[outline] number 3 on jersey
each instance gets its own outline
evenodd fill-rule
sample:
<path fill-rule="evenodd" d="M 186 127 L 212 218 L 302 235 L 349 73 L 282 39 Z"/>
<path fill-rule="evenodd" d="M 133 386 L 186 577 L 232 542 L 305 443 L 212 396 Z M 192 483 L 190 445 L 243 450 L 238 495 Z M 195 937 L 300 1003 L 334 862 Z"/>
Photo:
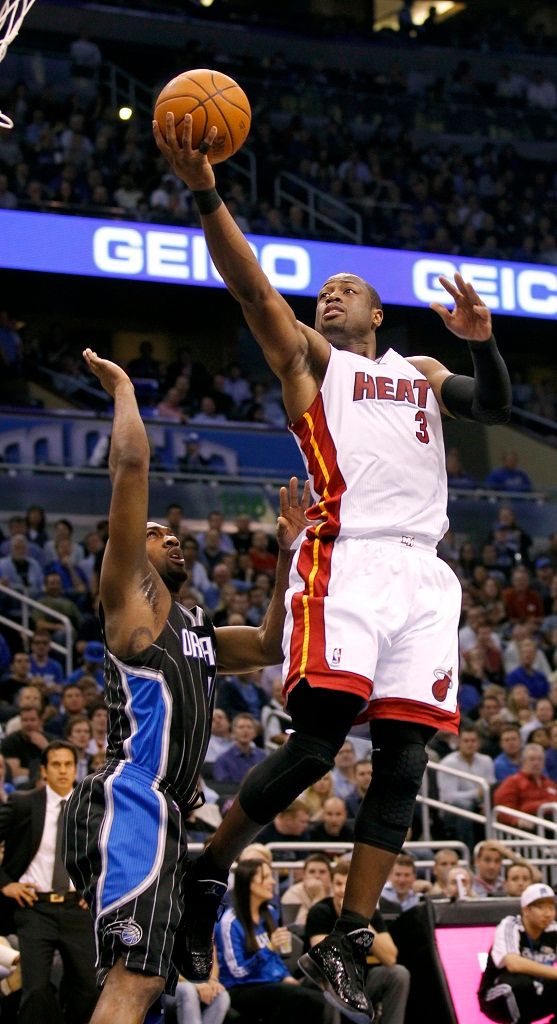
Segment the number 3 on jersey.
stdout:
<path fill-rule="evenodd" d="M 421 443 L 428 444 L 430 439 L 427 428 L 428 424 L 425 412 L 421 411 L 416 413 L 415 420 L 419 425 L 419 428 L 416 432 L 416 436 Z"/>

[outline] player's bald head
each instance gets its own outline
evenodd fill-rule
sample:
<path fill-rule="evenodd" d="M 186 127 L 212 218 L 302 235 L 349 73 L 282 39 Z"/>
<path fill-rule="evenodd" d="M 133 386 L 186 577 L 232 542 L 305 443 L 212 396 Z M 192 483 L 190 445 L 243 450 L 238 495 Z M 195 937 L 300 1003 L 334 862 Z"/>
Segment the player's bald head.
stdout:
<path fill-rule="evenodd" d="M 371 284 L 361 277 L 350 272 L 340 272 L 329 277 L 323 286 L 324 287 L 331 282 L 338 281 L 353 281 L 364 287 L 369 296 L 372 308 L 377 309 L 382 309 L 382 301 L 376 289 Z"/>

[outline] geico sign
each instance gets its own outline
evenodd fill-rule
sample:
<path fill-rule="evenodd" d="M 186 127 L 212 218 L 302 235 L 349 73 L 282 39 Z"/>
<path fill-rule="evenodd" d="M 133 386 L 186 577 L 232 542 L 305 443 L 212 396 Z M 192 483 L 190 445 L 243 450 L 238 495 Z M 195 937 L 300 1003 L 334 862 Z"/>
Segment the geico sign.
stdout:
<path fill-rule="evenodd" d="M 484 303 L 491 309 L 510 312 L 518 310 L 543 316 L 557 315 L 557 272 L 539 268 L 518 269 L 510 265 L 500 266 L 467 262 L 457 263 L 444 259 L 424 258 L 416 261 L 413 267 L 413 287 L 416 298 L 425 303 L 446 300 L 446 292 L 436 279 L 441 275 L 451 278 L 457 270 L 466 281 L 471 283 Z"/>
<path fill-rule="evenodd" d="M 93 238 L 93 257 L 96 267 L 104 273 L 111 275 L 133 276 L 142 275 L 149 278 L 204 282 L 210 280 L 223 281 L 211 260 L 204 237 L 181 232 L 152 230 L 141 232 L 135 228 L 104 226 L 95 231 Z M 310 284 L 311 266 L 308 252 L 300 245 L 272 241 L 258 248 L 250 242 L 252 250 L 258 259 L 262 268 L 275 287 L 303 290 Z"/>

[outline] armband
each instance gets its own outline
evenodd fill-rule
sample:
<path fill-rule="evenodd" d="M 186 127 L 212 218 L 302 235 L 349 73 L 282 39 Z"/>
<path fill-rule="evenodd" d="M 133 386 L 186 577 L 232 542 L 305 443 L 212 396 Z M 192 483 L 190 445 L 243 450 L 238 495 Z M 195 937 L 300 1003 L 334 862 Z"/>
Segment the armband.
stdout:
<path fill-rule="evenodd" d="M 207 189 L 194 191 L 191 192 L 196 202 L 200 215 L 208 215 L 218 209 L 223 202 L 215 187 Z"/>
<path fill-rule="evenodd" d="M 494 335 L 486 342 L 468 342 L 474 366 L 475 373 L 474 378 L 462 375 L 453 375 L 445 379 L 441 387 L 441 397 L 446 410 L 457 418 L 464 418 L 487 424 L 505 423 L 509 421 L 512 404 L 512 391 L 510 379 L 506 365 L 498 350 Z"/>

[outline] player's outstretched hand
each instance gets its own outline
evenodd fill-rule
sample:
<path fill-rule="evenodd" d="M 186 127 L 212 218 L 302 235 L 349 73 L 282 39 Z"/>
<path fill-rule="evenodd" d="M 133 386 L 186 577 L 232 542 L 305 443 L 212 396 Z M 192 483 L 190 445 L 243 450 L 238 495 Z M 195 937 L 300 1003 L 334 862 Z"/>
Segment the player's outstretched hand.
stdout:
<path fill-rule="evenodd" d="M 310 504 L 310 493 L 309 482 L 305 481 L 301 499 L 298 498 L 298 478 L 294 475 L 290 480 L 288 488 L 284 486 L 280 488 L 279 496 L 280 502 L 280 509 L 277 521 L 277 541 L 281 549 L 288 550 L 301 532 L 309 525 L 306 516 L 306 512 Z"/>
<path fill-rule="evenodd" d="M 184 114 L 183 129 L 176 130 L 173 112 L 169 112 L 166 116 L 166 123 L 164 136 L 161 131 L 157 121 L 153 121 L 153 132 L 157 146 L 170 165 L 174 173 L 192 190 L 203 190 L 215 187 L 215 176 L 206 154 L 210 148 L 217 134 L 216 126 L 211 127 L 201 144 L 200 149 L 192 149 L 192 119 L 191 114 Z"/>
<path fill-rule="evenodd" d="M 89 369 L 99 380 L 104 389 L 113 397 L 118 384 L 125 383 L 131 384 L 130 378 L 124 370 L 114 362 L 99 357 L 92 349 L 88 348 L 83 351 L 83 357 Z"/>
<path fill-rule="evenodd" d="M 455 301 L 455 306 L 453 310 L 448 309 L 440 303 L 432 303 L 429 307 L 438 313 L 447 328 L 458 337 L 471 341 L 488 341 L 492 333 L 491 315 L 489 309 L 481 300 L 471 284 L 465 282 L 459 273 L 454 274 L 454 284 L 448 279 L 440 276 L 438 280 Z"/>

